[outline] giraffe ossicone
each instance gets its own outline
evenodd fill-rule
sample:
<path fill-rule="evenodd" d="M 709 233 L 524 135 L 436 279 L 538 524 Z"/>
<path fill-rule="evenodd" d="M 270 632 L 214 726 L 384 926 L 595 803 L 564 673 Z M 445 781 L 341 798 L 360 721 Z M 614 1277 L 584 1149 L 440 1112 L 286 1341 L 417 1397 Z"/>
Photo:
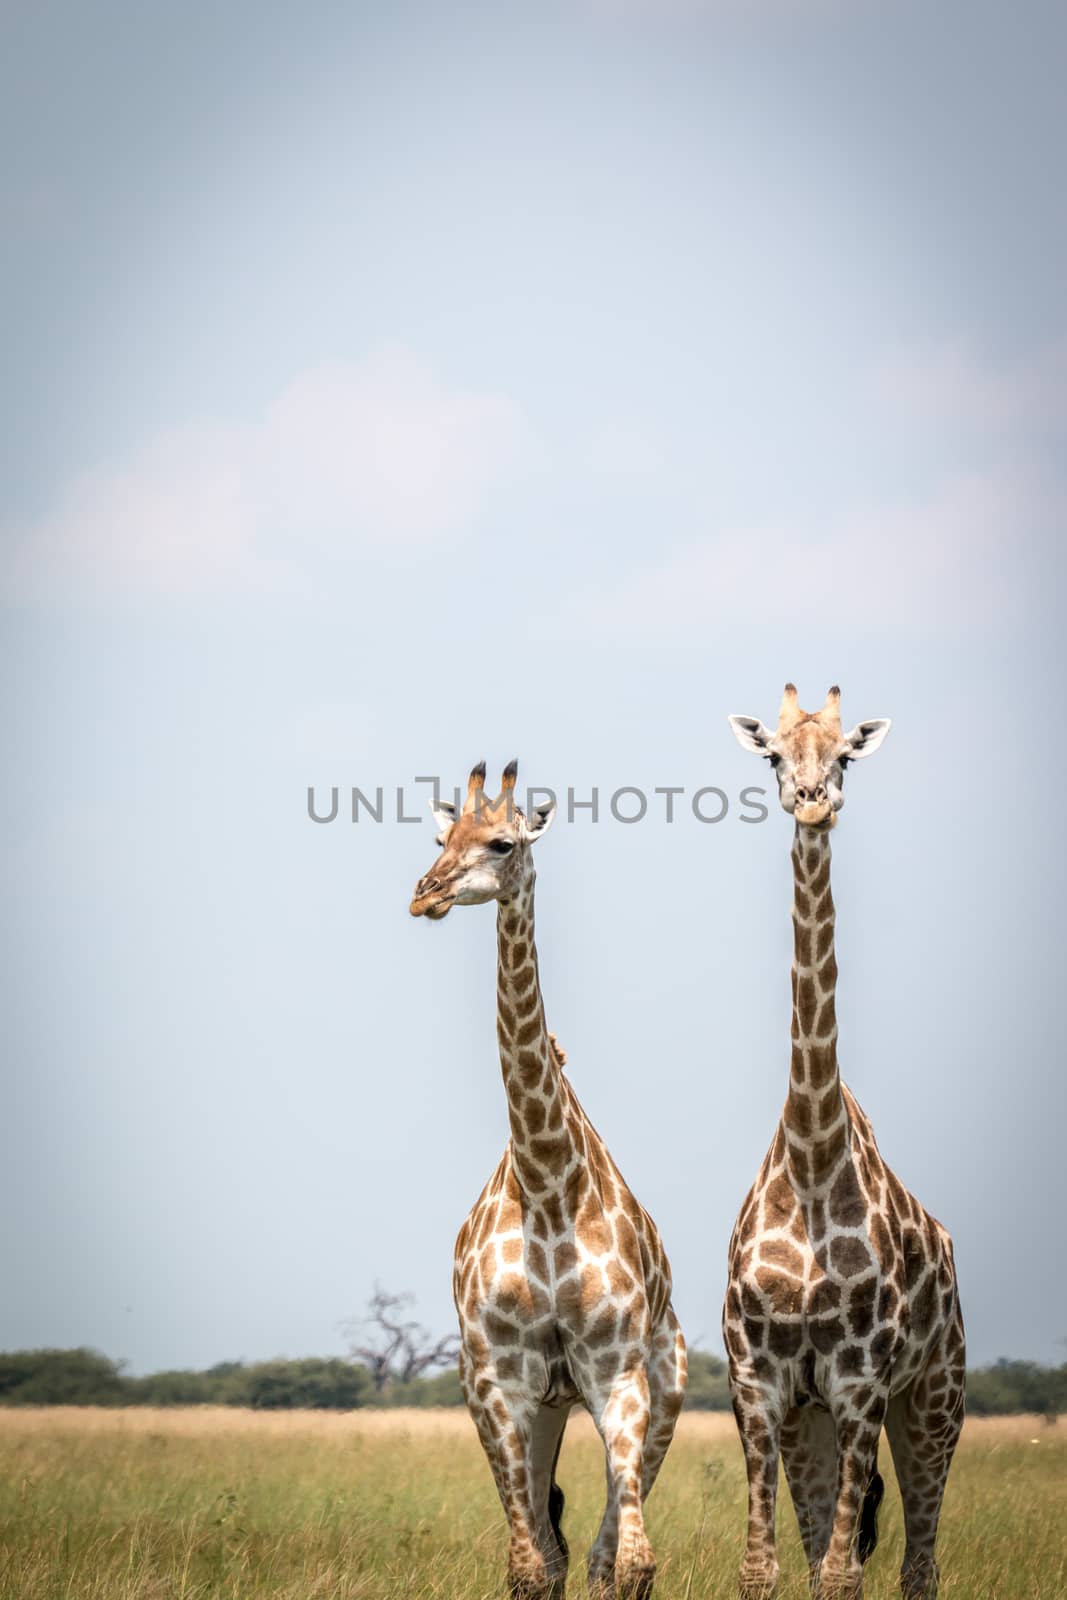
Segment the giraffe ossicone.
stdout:
<path fill-rule="evenodd" d="M 411 914 L 439 921 L 455 906 L 496 901 L 498 945 L 497 1034 L 511 1133 L 501 1161 L 459 1232 L 452 1283 L 461 1331 L 460 1376 L 463 1392 L 491 1468 L 510 1528 L 508 1576 L 512 1595 L 523 1600 L 562 1600 L 569 1554 L 561 1525 L 563 1496 L 554 1476 L 566 1421 L 575 1404 L 587 1407 L 605 1445 L 608 1503 L 588 1563 L 593 1596 L 645 1600 L 651 1592 L 656 1563 L 644 1527 L 643 1506 L 672 1438 L 686 1386 L 686 1348 L 671 1303 L 671 1271 L 656 1227 L 630 1191 L 564 1075 L 565 1056 L 546 1026 L 534 938 L 534 845 L 552 824 L 554 801 L 533 809 L 528 817 L 513 803 L 517 763 L 505 768 L 499 797 L 486 798 L 484 762 L 472 769 L 463 806 L 432 802 L 441 854 L 416 887 Z"/>
<path fill-rule="evenodd" d="M 885 1425 L 902 1496 L 906 1543 L 900 1583 L 905 1600 L 935 1600 L 938 1584 L 935 1544 L 945 1481 L 963 1420 L 965 1343 L 951 1239 L 890 1171 L 878 1150 L 870 1123 L 840 1078 L 837 1054 L 835 916 L 830 884 L 830 834 L 843 802 L 844 774 L 850 762 L 874 753 L 890 728 L 885 718 L 866 722 L 843 734 L 836 685 L 816 714 L 801 710 L 794 685 L 787 683 L 774 732 L 754 717 L 729 717 L 740 744 L 772 761 L 783 808 L 795 818 L 791 1062 L 786 1104 L 770 1149 L 739 1214 L 730 1244 L 728 1285 L 723 1318 L 733 1405 L 745 1457 L 748 1482 L 748 1533 L 739 1589 L 744 1600 L 773 1595 L 778 1575 L 774 1525 L 779 1455 L 784 1464 L 811 1572 L 813 1593 L 857 1599 L 862 1593 L 863 1567 L 877 1540 L 876 1516 L 883 1489 L 876 1461 L 881 1428 Z"/>

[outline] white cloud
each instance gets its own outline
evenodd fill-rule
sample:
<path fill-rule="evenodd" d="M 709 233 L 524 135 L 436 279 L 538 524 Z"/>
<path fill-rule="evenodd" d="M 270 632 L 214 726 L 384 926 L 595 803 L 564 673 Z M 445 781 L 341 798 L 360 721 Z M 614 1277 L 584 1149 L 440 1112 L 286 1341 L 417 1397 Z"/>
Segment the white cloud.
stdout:
<path fill-rule="evenodd" d="M 329 364 L 300 374 L 275 398 L 259 422 L 206 424 L 172 429 L 151 441 L 122 466 L 98 467 L 70 484 L 51 513 L 30 528 L 8 531 L 4 585 L 18 593 L 178 592 L 222 588 L 270 588 L 299 581 L 317 550 L 338 554 L 396 542 L 417 546 L 468 529 L 494 486 L 521 455 L 527 433 L 516 406 L 504 395 L 449 386 L 409 351 L 391 347 L 358 364 Z"/>
<path fill-rule="evenodd" d="M 1067 426 L 1067 340 L 1060 338 L 1021 359 L 997 365 L 979 358 L 974 351 L 959 343 L 902 351 L 887 359 L 875 378 L 878 391 L 895 409 L 921 423 L 957 426 L 995 435 L 1058 431 Z"/>
<path fill-rule="evenodd" d="M 630 573 L 614 586 L 579 594 L 545 626 L 549 634 L 678 640 L 707 629 L 756 624 L 809 628 L 839 627 L 852 631 L 883 628 L 957 628 L 1019 621 L 1032 599 L 1038 579 L 1041 539 L 1067 514 L 1067 497 L 1023 472 L 1002 471 L 954 477 L 926 502 L 876 508 L 825 533 L 802 525 L 728 530 L 680 546 L 662 563 Z"/>

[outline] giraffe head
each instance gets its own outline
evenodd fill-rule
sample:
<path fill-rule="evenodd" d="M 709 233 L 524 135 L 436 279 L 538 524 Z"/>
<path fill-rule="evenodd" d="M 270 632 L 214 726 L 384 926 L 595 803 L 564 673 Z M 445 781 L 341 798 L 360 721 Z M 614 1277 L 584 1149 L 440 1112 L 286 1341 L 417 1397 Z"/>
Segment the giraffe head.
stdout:
<path fill-rule="evenodd" d="M 533 808 L 529 818 L 513 803 L 518 761 L 511 761 L 504 770 L 500 795 L 495 801 L 484 795 L 485 762 L 479 763 L 470 773 L 466 800 L 459 814 L 451 801 L 431 801 L 431 809 L 439 830 L 437 843 L 443 847 L 440 856 L 417 885 L 410 907 L 411 914 L 441 920 L 455 904 L 480 904 L 490 900 L 509 900 L 533 878 L 533 865 L 530 844 L 546 832 L 555 815 L 555 800 Z"/>
<path fill-rule="evenodd" d="M 879 748 L 891 725 L 887 718 L 861 722 L 846 736 L 840 723 L 840 689 L 831 686 L 822 710 L 810 714 L 799 707 L 795 685 L 786 683 L 776 730 L 772 732 L 759 719 L 735 714 L 728 719 L 741 746 L 770 760 L 777 778 L 781 805 L 802 825 L 822 830 L 832 828 L 843 802 L 843 773 L 848 762 L 869 756 Z"/>

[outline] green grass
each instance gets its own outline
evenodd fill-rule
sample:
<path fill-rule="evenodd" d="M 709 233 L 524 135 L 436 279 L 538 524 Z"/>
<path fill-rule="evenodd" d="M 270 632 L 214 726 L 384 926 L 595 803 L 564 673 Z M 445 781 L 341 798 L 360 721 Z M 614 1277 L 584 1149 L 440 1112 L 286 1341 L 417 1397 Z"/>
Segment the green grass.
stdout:
<path fill-rule="evenodd" d="M 463 1412 L 260 1413 L 216 1409 L 102 1411 L 57 1409 L 0 1412 L 0 1596 L 5 1600 L 300 1600 L 494 1600 L 502 1594 L 506 1543 L 502 1514 L 471 1425 Z M 945 1600 L 1057 1600 L 1067 1594 L 1063 1488 L 1067 1481 L 1067 1427 L 1016 1418 L 969 1422 L 950 1479 L 939 1547 Z M 743 1469 L 731 1418 L 696 1413 L 684 1416 L 648 1511 L 648 1530 L 659 1560 L 658 1600 L 717 1600 L 734 1595 L 744 1529 Z M 571 1596 L 584 1596 L 584 1558 L 603 1509 L 603 1458 L 587 1417 L 573 1418 L 560 1466 L 572 1560 Z M 879 1547 L 867 1571 L 866 1600 L 894 1597 L 903 1541 L 900 1508 L 884 1446 L 881 1465 L 888 1482 Z M 807 1595 L 801 1550 L 788 1498 L 783 1494 L 779 1518 L 784 1600 Z"/>

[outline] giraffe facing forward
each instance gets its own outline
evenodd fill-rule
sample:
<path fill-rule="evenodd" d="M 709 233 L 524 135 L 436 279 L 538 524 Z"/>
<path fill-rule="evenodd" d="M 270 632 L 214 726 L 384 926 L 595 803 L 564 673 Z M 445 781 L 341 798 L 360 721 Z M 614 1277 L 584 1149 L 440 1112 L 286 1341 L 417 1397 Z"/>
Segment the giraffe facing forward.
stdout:
<path fill-rule="evenodd" d="M 455 905 L 497 901 L 498 965 L 497 1032 L 511 1132 L 503 1157 L 458 1234 L 453 1285 L 461 1332 L 460 1374 L 463 1391 L 492 1470 L 510 1529 L 508 1575 L 511 1594 L 524 1600 L 561 1600 L 565 1586 L 569 1551 L 561 1529 L 563 1499 L 554 1474 L 567 1418 L 574 1405 L 587 1407 L 605 1444 L 608 1502 L 589 1560 L 589 1588 L 595 1596 L 644 1600 L 651 1592 L 656 1563 L 644 1527 L 643 1506 L 671 1440 L 686 1386 L 686 1348 L 671 1305 L 671 1273 L 656 1227 L 631 1193 L 564 1076 L 565 1057 L 546 1027 L 534 941 L 534 843 L 551 825 L 555 803 L 534 808 L 528 818 L 514 804 L 516 762 L 504 770 L 501 796 L 493 803 L 484 794 L 485 763 L 473 768 L 462 812 L 444 801 L 433 806 L 443 853 L 417 885 L 410 912 L 438 921 Z"/>
<path fill-rule="evenodd" d="M 740 744 L 772 761 L 783 808 L 793 815 L 794 935 L 792 1046 L 788 1096 L 775 1138 L 737 1219 L 730 1247 L 724 1325 L 732 1398 L 746 1461 L 749 1491 L 748 1535 L 739 1593 L 747 1600 L 772 1594 L 778 1577 L 774 1524 L 779 1452 L 784 1462 L 816 1594 L 860 1597 L 864 1563 L 877 1542 L 876 1514 L 883 1490 L 876 1459 L 881 1427 L 885 1425 L 902 1495 L 907 1540 L 900 1584 L 906 1600 L 933 1600 L 938 1587 L 935 1541 L 945 1482 L 963 1419 L 965 1345 L 951 1239 L 896 1178 L 880 1156 L 870 1123 L 839 1077 L 835 1007 L 836 967 L 829 836 L 842 802 L 843 771 L 849 762 L 874 753 L 889 730 L 888 720 L 867 721 L 843 736 L 835 686 L 818 714 L 800 710 L 795 687 L 787 683 L 775 732 L 749 716 L 729 718 Z"/>

